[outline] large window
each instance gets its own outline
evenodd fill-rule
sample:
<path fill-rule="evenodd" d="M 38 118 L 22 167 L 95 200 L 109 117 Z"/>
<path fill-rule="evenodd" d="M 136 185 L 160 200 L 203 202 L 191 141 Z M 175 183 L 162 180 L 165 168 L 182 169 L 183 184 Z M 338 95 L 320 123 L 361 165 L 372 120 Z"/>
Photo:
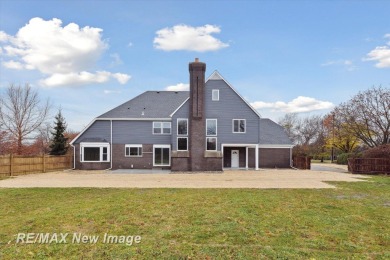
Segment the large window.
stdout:
<path fill-rule="evenodd" d="M 213 89 L 212 92 L 212 101 L 219 101 L 219 90 L 217 89 Z"/>
<path fill-rule="evenodd" d="M 188 138 L 186 137 L 178 137 L 177 140 L 177 150 L 180 151 L 187 151 L 188 149 Z"/>
<path fill-rule="evenodd" d="M 207 137 L 206 140 L 206 150 L 209 151 L 216 151 L 217 149 L 217 138 L 215 137 Z"/>
<path fill-rule="evenodd" d="M 188 135 L 188 119 L 177 119 L 177 134 L 180 135 Z"/>
<path fill-rule="evenodd" d="M 206 119 L 206 135 L 209 136 L 216 136 L 217 134 L 217 119 Z"/>
<path fill-rule="evenodd" d="M 171 122 L 153 122 L 153 134 L 171 134 Z"/>
<path fill-rule="evenodd" d="M 80 146 L 80 161 L 83 162 L 109 162 L 110 160 L 109 161 L 110 156 L 109 155 L 110 147 L 109 143 L 81 143 Z"/>
<path fill-rule="evenodd" d="M 128 157 L 142 157 L 142 145 L 125 145 L 125 156 Z"/>
<path fill-rule="evenodd" d="M 153 166 L 170 166 L 170 145 L 154 145 L 153 150 L 153 155 L 154 159 L 153 162 Z"/>
<path fill-rule="evenodd" d="M 246 131 L 246 120 L 244 119 L 233 119 L 233 133 L 245 133 Z"/>

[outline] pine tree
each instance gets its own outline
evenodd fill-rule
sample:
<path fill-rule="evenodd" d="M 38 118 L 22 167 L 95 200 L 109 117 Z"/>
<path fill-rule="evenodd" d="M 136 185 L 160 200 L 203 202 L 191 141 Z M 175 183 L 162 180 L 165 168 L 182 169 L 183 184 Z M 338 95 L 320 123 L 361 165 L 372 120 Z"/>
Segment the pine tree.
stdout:
<path fill-rule="evenodd" d="M 58 114 L 55 116 L 54 131 L 51 132 L 52 136 L 52 138 L 50 148 L 50 154 L 53 155 L 62 155 L 66 154 L 67 150 L 68 150 L 67 141 L 68 138 L 65 138 L 64 133 L 66 129 L 66 123 L 64 117 L 62 116 L 61 109 L 59 109 Z"/>

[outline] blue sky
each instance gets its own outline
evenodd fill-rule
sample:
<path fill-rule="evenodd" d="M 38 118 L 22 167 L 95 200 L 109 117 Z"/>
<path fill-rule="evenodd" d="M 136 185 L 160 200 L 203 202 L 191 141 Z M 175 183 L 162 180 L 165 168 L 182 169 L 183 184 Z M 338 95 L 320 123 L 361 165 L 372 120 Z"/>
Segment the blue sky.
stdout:
<path fill-rule="evenodd" d="M 207 64 L 207 76 L 216 70 L 265 117 L 277 120 L 287 112 L 296 112 L 302 115 L 328 113 L 333 106 L 345 101 L 361 90 L 380 85 L 390 87 L 390 26 L 389 19 L 390 1 L 36 1 L 1 0 L 0 8 L 0 92 L 11 83 L 20 84 L 30 83 L 44 98 L 49 97 L 53 105 L 53 114 L 60 105 L 69 127 L 78 132 L 95 117 L 147 90 L 182 89 L 188 85 L 188 64 L 196 57 Z"/>

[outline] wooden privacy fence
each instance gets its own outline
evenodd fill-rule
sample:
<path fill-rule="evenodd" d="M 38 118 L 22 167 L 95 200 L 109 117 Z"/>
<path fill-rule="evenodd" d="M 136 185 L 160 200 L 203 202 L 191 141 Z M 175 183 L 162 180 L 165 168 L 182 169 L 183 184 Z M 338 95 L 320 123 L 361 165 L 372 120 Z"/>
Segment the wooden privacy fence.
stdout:
<path fill-rule="evenodd" d="M 72 168 L 73 156 L 69 155 L 59 156 L 48 156 L 44 155 L 40 156 L 16 156 L 12 154 L 8 156 L 0 156 L 0 176 L 14 176 L 26 174 L 37 173 L 67 169 Z"/>
<path fill-rule="evenodd" d="M 367 174 L 390 174 L 390 158 L 349 158 L 348 161 L 348 170 L 353 173 L 356 174 L 360 173 Z"/>
<path fill-rule="evenodd" d="M 304 169 L 302 170 L 309 169 L 310 171 L 311 167 L 311 157 L 298 156 L 294 156 L 293 159 L 293 167 L 297 168 L 298 169 Z"/>

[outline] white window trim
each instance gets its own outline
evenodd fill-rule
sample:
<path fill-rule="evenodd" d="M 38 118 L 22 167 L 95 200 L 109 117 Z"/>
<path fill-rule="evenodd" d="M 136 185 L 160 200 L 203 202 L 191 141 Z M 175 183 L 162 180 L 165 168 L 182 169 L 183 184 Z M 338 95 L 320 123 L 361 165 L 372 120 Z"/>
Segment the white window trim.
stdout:
<path fill-rule="evenodd" d="M 178 136 L 177 139 L 177 151 L 188 151 L 188 137 L 186 136 Z M 178 139 L 180 138 L 185 138 L 187 141 L 187 149 L 185 150 L 179 150 L 179 144 Z"/>
<path fill-rule="evenodd" d="M 126 144 L 125 147 L 125 157 L 143 157 L 143 149 L 142 144 Z M 126 152 L 127 148 L 141 148 L 141 154 L 139 155 L 129 155 L 131 154 L 127 155 Z"/>
<path fill-rule="evenodd" d="M 217 137 L 211 136 L 207 137 L 206 138 L 206 145 L 205 143 L 206 147 L 206 151 L 218 151 L 218 142 Z M 207 139 L 209 138 L 215 138 L 216 142 L 216 146 L 215 150 L 208 150 L 207 147 Z"/>
<path fill-rule="evenodd" d="M 80 144 L 80 162 L 97 162 L 95 163 L 102 162 L 110 162 L 110 157 L 111 159 L 110 152 L 110 144 L 108 143 L 95 143 L 83 142 L 81 143 Z M 85 161 L 84 158 L 84 148 L 86 147 L 91 147 L 96 148 L 96 147 L 100 148 L 99 153 L 99 161 Z M 103 148 L 107 148 L 107 160 L 105 161 L 103 161 Z"/>
<path fill-rule="evenodd" d="M 212 92 L 212 101 L 219 101 L 219 89 L 213 89 Z M 214 95 L 215 91 L 217 93 L 217 97 L 218 98 L 214 99 Z"/>
<path fill-rule="evenodd" d="M 152 134 L 155 135 L 171 135 L 172 133 L 172 126 L 171 122 L 161 121 L 153 121 L 152 126 Z M 169 133 L 163 133 L 163 123 L 169 123 L 169 127 L 170 131 Z M 161 123 L 160 133 L 155 133 L 154 130 L 155 129 L 154 124 L 157 123 Z"/>
<path fill-rule="evenodd" d="M 153 145 L 153 166 L 156 167 L 166 167 L 171 166 L 171 145 Z M 155 162 L 155 148 L 169 148 L 169 165 L 156 165 Z"/>
<path fill-rule="evenodd" d="M 232 133 L 243 134 L 245 134 L 246 133 L 246 119 L 232 119 Z M 236 120 L 241 120 L 239 121 L 243 120 L 244 122 L 245 129 L 244 129 L 245 131 L 243 132 L 238 132 L 240 131 L 236 132 L 234 130 L 234 121 Z"/>
<path fill-rule="evenodd" d="M 180 136 L 187 136 L 189 131 L 188 118 L 178 118 L 177 121 L 177 135 Z M 179 121 L 181 120 L 185 120 L 187 123 L 187 134 L 179 134 Z"/>
<path fill-rule="evenodd" d="M 218 120 L 216 119 L 206 119 L 206 136 L 217 136 L 218 134 Z M 211 135 L 207 134 L 207 122 L 212 120 L 215 120 L 216 124 L 216 134 L 215 135 Z"/>

